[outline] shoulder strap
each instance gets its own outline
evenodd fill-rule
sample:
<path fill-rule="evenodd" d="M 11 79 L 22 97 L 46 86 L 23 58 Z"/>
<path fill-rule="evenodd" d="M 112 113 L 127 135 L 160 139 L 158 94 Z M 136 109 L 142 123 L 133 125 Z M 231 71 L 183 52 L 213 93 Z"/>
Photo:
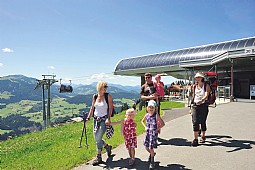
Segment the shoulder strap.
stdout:
<path fill-rule="evenodd" d="M 98 94 L 94 94 L 94 100 L 95 102 L 98 96 Z"/>
<path fill-rule="evenodd" d="M 104 93 L 104 96 L 107 104 L 108 106 L 108 93 Z"/>
<path fill-rule="evenodd" d="M 104 93 L 105 100 L 107 104 L 108 108 L 107 106 L 107 116 L 109 114 L 109 110 L 108 97 L 108 93 Z"/>

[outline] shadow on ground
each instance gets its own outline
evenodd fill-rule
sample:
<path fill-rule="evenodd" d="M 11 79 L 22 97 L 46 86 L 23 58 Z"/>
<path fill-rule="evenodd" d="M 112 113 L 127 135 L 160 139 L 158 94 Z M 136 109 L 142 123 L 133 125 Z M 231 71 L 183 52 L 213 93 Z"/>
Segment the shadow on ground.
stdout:
<path fill-rule="evenodd" d="M 206 136 L 206 141 L 204 144 L 200 144 L 200 145 L 205 146 L 220 146 L 229 148 L 233 148 L 230 150 L 226 152 L 233 152 L 245 149 L 252 149 L 255 144 L 255 141 L 247 140 L 240 140 L 234 139 L 230 136 L 224 135 L 208 135 L 210 136 Z M 176 138 L 168 139 L 158 138 L 159 146 L 161 145 L 165 145 L 182 146 L 191 146 L 191 142 L 186 139 L 180 138 Z"/>
<path fill-rule="evenodd" d="M 159 146 L 162 145 L 167 145 L 182 146 L 191 146 L 191 142 L 186 139 L 180 138 L 174 138 L 167 140 L 168 139 L 158 138 Z"/>
<path fill-rule="evenodd" d="M 255 145 L 255 141 L 247 140 L 238 140 L 234 139 L 230 136 L 218 135 L 209 135 L 211 136 L 206 136 L 206 143 L 205 143 L 202 145 L 209 146 L 221 146 L 229 148 L 234 148 L 226 152 L 233 152 L 245 149 L 252 149 L 252 145 Z"/>
<path fill-rule="evenodd" d="M 136 158 L 135 166 L 129 166 L 128 163 L 129 158 L 125 158 L 125 159 L 122 158 L 116 161 L 113 161 L 113 159 L 115 155 L 111 155 L 104 163 L 99 165 L 101 168 L 109 170 L 114 168 L 121 169 L 133 169 L 140 170 L 149 169 L 149 162 L 141 160 L 142 159 Z M 190 170 L 183 165 L 177 164 L 169 164 L 166 166 L 160 166 L 160 162 L 155 162 L 156 167 L 154 168 L 157 170 Z"/>

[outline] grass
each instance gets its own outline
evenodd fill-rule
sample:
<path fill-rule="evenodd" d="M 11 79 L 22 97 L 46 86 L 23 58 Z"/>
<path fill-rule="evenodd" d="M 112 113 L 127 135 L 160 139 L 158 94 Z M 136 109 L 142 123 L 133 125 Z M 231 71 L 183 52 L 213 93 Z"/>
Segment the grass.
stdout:
<path fill-rule="evenodd" d="M 96 154 L 96 148 L 95 141 L 93 135 L 93 131 L 92 126 L 93 120 L 86 123 L 89 148 L 84 147 L 85 141 L 83 137 L 82 148 L 78 148 L 80 141 L 83 126 L 82 122 L 78 123 L 68 124 L 55 128 L 49 128 L 46 130 L 20 136 L 7 141 L 1 142 L 1 169 L 10 170 L 15 170 L 20 169 L 25 170 L 29 169 L 38 170 L 36 169 L 45 170 L 60 170 L 71 169 L 79 164 L 84 163 L 92 159 Z M 110 143 L 113 147 L 117 147 L 119 145 L 124 142 L 123 137 L 120 132 L 120 125 L 114 126 L 115 131 L 113 137 L 110 139 L 106 139 L 107 143 Z M 144 115 L 146 109 L 142 108 L 144 109 L 140 111 L 136 114 L 135 120 L 137 123 L 137 134 L 142 134 L 144 131 L 144 129 L 140 122 Z M 161 109 L 167 108 L 182 107 L 185 105 L 177 102 L 161 102 Z M 113 117 L 111 121 L 118 121 L 124 119 L 126 113 L 122 112 Z M 164 113 L 161 111 L 161 115 Z"/>

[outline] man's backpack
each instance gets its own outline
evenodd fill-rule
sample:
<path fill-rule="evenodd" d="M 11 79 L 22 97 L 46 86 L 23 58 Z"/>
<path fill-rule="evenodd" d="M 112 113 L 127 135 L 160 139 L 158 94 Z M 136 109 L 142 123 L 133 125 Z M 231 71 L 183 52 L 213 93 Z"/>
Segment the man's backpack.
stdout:
<path fill-rule="evenodd" d="M 108 98 L 108 93 L 104 93 L 104 95 L 106 102 L 108 106 L 107 111 L 107 115 L 109 113 L 109 109 Z M 112 104 L 112 108 L 113 108 L 111 117 L 115 116 L 113 115 L 116 114 L 116 111 L 115 111 L 113 103 Z M 98 96 L 98 94 L 95 94 L 94 96 L 94 100 L 95 102 Z M 95 111 L 95 107 L 94 106 L 94 110 L 93 113 Z"/>
<path fill-rule="evenodd" d="M 215 90 L 214 91 L 210 84 L 205 82 L 204 85 L 204 91 L 206 91 L 206 89 L 207 83 L 210 87 L 210 91 L 208 97 L 205 101 L 205 104 L 208 105 L 214 104 L 216 99 Z M 194 85 L 193 90 L 193 102 L 194 100 L 194 96 L 196 85 Z"/>

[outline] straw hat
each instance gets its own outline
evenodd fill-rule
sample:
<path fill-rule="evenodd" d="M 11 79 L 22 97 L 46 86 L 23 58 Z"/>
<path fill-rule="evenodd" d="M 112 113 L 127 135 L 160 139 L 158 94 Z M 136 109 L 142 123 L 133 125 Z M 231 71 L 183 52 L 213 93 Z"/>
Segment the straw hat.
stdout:
<path fill-rule="evenodd" d="M 196 78 L 201 77 L 201 78 L 205 78 L 205 75 L 203 73 L 199 72 L 198 71 L 194 77 Z"/>

